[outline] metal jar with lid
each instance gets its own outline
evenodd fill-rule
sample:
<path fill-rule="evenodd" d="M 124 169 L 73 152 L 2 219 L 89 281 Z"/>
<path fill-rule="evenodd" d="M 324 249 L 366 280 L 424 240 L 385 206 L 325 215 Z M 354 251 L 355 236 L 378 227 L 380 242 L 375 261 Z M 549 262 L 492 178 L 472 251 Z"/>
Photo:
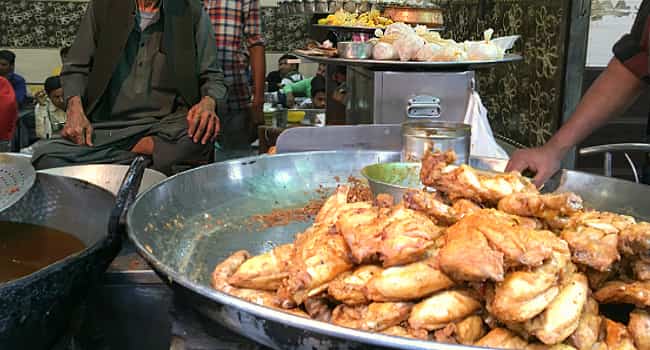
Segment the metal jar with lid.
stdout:
<path fill-rule="evenodd" d="M 402 149 L 401 162 L 419 162 L 427 152 L 453 150 L 457 157 L 456 164 L 468 164 L 470 152 L 471 126 L 463 123 L 444 122 L 440 120 L 440 100 L 431 96 L 416 96 L 408 101 L 407 110 L 407 121 L 402 124 Z"/>

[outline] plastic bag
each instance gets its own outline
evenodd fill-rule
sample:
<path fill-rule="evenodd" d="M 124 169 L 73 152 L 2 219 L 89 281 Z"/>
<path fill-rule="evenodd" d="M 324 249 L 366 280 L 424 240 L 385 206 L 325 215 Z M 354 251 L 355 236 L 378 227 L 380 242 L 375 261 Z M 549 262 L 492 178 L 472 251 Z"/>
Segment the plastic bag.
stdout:
<path fill-rule="evenodd" d="M 482 103 L 480 96 L 477 92 L 472 92 L 469 101 L 464 123 L 471 126 L 470 155 L 474 156 L 489 157 L 505 159 L 509 159 L 507 152 L 497 143 L 492 132 L 487 115 L 487 110 Z"/>

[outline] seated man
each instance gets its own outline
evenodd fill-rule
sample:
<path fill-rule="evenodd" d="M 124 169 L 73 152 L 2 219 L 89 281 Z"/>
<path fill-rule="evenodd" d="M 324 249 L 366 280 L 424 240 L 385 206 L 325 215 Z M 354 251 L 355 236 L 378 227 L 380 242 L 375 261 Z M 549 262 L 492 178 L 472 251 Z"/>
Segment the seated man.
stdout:
<path fill-rule="evenodd" d="M 27 91 L 25 79 L 21 76 L 15 73 L 15 63 L 16 55 L 12 51 L 6 50 L 0 50 L 0 76 L 2 76 L 8 80 L 13 88 L 15 96 L 16 101 L 19 107 L 23 105 L 27 96 Z"/>
<path fill-rule="evenodd" d="M 311 82 L 311 104 L 303 108 L 324 109 L 326 106 L 327 97 L 326 92 L 326 85 L 325 78 L 321 76 L 316 76 Z"/>
<path fill-rule="evenodd" d="M 40 91 L 35 95 L 37 102 L 35 109 L 35 131 L 37 139 L 49 139 L 61 130 L 65 124 L 66 120 L 66 116 L 64 100 L 60 79 L 57 75 L 47 78 L 44 84 L 44 91 Z"/>
<path fill-rule="evenodd" d="M 298 57 L 290 54 L 283 54 L 278 61 L 278 70 L 270 72 L 267 76 L 266 80 L 268 92 L 276 92 L 285 85 L 297 82 L 304 79 L 302 75 L 299 71 Z"/>
<path fill-rule="evenodd" d="M 226 93 L 222 72 L 216 63 L 216 49 L 211 25 L 199 2 L 187 0 L 94 0 L 89 5 L 74 42 L 65 60 L 61 77 L 67 110 L 67 121 L 60 135 L 65 139 L 53 139 L 35 146 L 33 163 L 38 169 L 82 163 L 128 163 L 138 154 L 151 155 L 153 162 L 152 168 L 171 175 L 173 166 L 187 162 L 208 160 L 213 151 L 213 141 L 219 130 L 219 120 L 215 113 L 216 101 L 224 98 Z"/>
<path fill-rule="evenodd" d="M 286 103 L 289 108 L 293 108 L 295 105 L 295 97 L 311 97 L 312 93 L 311 88 L 313 79 L 319 76 L 321 77 L 325 77 L 327 66 L 322 63 L 318 65 L 318 69 L 314 77 L 304 79 L 294 83 L 287 84 L 282 87 L 281 92 L 286 95 Z"/>

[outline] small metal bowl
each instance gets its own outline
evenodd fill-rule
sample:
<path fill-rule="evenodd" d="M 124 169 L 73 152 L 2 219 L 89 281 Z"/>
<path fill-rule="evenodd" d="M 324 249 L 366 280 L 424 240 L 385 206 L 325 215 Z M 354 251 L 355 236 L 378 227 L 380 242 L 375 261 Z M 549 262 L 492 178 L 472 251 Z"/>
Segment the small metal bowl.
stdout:
<path fill-rule="evenodd" d="M 423 188 L 420 179 L 420 163 L 393 162 L 394 163 L 383 163 L 370 165 L 365 167 L 361 170 L 361 174 L 367 179 L 371 190 L 374 196 L 384 193 L 393 196 L 396 202 L 400 202 L 407 190 L 414 189 Z"/>
<path fill-rule="evenodd" d="M 369 42 L 348 42 L 341 42 L 337 43 L 337 53 L 340 58 L 349 59 L 370 59 L 372 56 L 373 44 Z"/>

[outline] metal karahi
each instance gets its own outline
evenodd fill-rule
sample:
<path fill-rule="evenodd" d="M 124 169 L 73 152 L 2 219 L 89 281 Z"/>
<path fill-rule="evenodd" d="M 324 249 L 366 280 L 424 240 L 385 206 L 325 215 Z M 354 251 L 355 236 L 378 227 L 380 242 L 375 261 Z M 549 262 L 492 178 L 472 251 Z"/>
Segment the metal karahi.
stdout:
<path fill-rule="evenodd" d="M 271 157 L 256 157 L 203 167 L 166 180 L 138 198 L 128 216 L 129 234 L 141 254 L 184 296 L 202 313 L 231 329 L 260 343 L 276 349 L 302 349 L 323 348 L 356 349 L 372 345 L 377 347 L 421 349 L 455 349 L 464 347 L 433 342 L 401 338 L 343 328 L 266 308 L 219 292 L 210 287 L 210 273 L 216 264 L 237 250 L 246 249 L 252 254 L 258 254 L 293 240 L 293 234 L 307 227 L 309 222 L 296 222 L 283 227 L 273 227 L 260 231 L 247 227 L 245 218 L 277 208 L 301 206 L 314 197 L 318 188 L 332 188 L 347 176 L 357 174 L 363 166 L 379 162 L 395 161 L 399 159 L 399 152 L 335 151 L 280 155 Z M 569 171 L 564 171 L 547 184 L 547 190 L 571 190 L 581 195 L 589 205 L 600 210 L 618 210 L 622 205 L 632 208 L 631 213 L 641 219 L 648 219 L 650 212 L 633 198 L 643 198 L 650 193 L 648 188 L 623 181 Z M 593 189 L 594 182 L 603 190 L 596 193 Z M 470 160 L 470 164 L 477 166 L 482 160 Z"/>

